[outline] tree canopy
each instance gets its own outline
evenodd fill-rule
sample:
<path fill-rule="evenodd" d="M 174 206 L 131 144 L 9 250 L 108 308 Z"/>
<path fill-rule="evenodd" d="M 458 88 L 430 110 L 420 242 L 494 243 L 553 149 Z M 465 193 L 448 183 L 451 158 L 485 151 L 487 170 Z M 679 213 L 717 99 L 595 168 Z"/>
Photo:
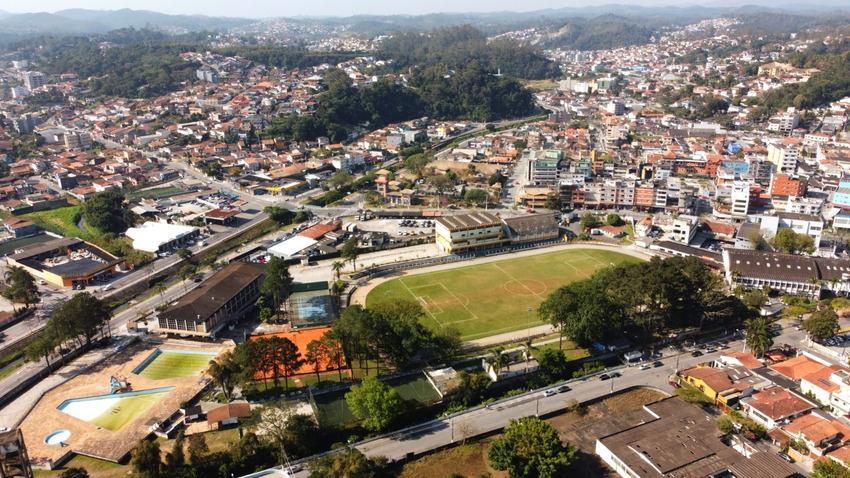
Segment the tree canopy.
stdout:
<path fill-rule="evenodd" d="M 822 340 L 828 339 L 834 336 L 839 329 L 838 316 L 836 312 L 830 308 L 822 308 L 812 313 L 809 318 L 805 319 L 801 324 L 801 328 L 814 338 Z"/>
<path fill-rule="evenodd" d="M 83 216 L 87 225 L 93 227 L 102 232 L 123 233 L 136 222 L 136 216 L 124 206 L 125 197 L 120 192 L 114 191 L 106 191 L 94 195 L 85 202 L 83 209 Z"/>
<path fill-rule="evenodd" d="M 400 415 L 404 409 L 404 403 L 397 391 L 373 376 L 367 376 L 360 384 L 352 386 L 350 392 L 345 394 L 346 401 L 353 415 L 361 421 L 363 427 L 369 430 L 376 431 L 386 430 Z"/>
<path fill-rule="evenodd" d="M 14 303 L 22 303 L 28 308 L 31 304 L 35 304 L 40 295 L 34 278 L 29 272 L 22 268 L 17 266 L 11 266 L 5 272 L 5 277 L 7 288 L 2 291 L 2 296 Z"/>
<path fill-rule="evenodd" d="M 803 253 L 810 254 L 815 252 L 817 246 L 814 242 L 814 238 L 806 234 L 796 232 L 790 228 L 782 228 L 777 232 L 772 241 L 773 247 L 778 250 L 792 254 Z"/>
<path fill-rule="evenodd" d="M 562 443 L 557 431 L 548 423 L 536 417 L 526 417 L 518 420 L 511 419 L 503 437 L 494 441 L 491 446 L 488 455 L 492 467 L 498 470 L 508 470 L 512 478 L 554 478 L 566 475 L 568 467 L 576 460 L 576 451 L 573 445 Z"/>

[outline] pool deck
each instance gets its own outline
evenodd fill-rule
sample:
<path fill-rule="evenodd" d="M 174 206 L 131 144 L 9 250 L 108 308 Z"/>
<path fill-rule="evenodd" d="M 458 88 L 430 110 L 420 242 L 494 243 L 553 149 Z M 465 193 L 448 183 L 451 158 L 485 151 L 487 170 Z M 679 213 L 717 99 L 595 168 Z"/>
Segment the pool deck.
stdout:
<path fill-rule="evenodd" d="M 26 438 L 30 459 L 34 464 L 60 460 L 69 450 L 76 453 L 116 462 L 125 457 L 139 441 L 151 432 L 145 424 L 151 420 L 164 421 L 180 408 L 180 404 L 192 398 L 205 387 L 209 379 L 199 375 L 154 381 L 132 374 L 132 370 L 159 346 L 174 350 L 221 352 L 228 348 L 213 343 L 199 347 L 182 347 L 177 343 L 151 344 L 142 342 L 126 349 L 44 395 L 20 425 Z M 129 381 L 132 391 L 137 391 L 174 386 L 173 390 L 142 413 L 132 422 L 115 432 L 105 430 L 56 409 L 64 400 L 109 394 L 109 376 L 115 376 Z M 65 442 L 65 447 L 44 444 L 44 439 L 49 433 L 63 429 L 70 431 L 71 435 Z"/>

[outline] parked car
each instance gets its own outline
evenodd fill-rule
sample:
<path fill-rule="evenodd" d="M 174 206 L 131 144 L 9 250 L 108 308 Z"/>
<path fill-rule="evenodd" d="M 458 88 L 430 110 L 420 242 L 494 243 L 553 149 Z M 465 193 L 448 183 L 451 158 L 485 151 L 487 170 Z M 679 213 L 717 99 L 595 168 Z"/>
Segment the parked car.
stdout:
<path fill-rule="evenodd" d="M 659 367 L 663 366 L 663 363 L 660 361 L 656 361 L 651 365 L 654 367 Z"/>
<path fill-rule="evenodd" d="M 794 463 L 794 459 L 792 458 L 787 454 L 783 452 L 778 452 L 778 456 L 784 460 L 789 463 Z"/>
<path fill-rule="evenodd" d="M 646 364 L 646 363 L 639 366 L 639 370 L 643 371 L 644 370 L 648 370 L 653 367 L 649 364 Z"/>
<path fill-rule="evenodd" d="M 620 377 L 622 375 L 618 372 L 613 372 L 608 375 L 612 378 Z"/>
<path fill-rule="evenodd" d="M 712 346 L 713 347 L 709 347 L 704 351 L 707 353 L 712 353 L 717 351 L 717 349 L 716 348 Z"/>
<path fill-rule="evenodd" d="M 570 387 L 566 385 L 562 385 L 557 388 L 557 392 L 560 393 L 564 393 L 570 391 L 571 391 L 571 389 Z"/>
<path fill-rule="evenodd" d="M 599 375 L 599 379 L 605 381 L 603 380 L 607 380 L 611 378 L 608 374 L 602 373 L 604 374 Z"/>
<path fill-rule="evenodd" d="M 672 388 L 677 389 L 681 387 L 682 386 L 678 383 L 674 381 L 669 381 L 668 383 Z"/>
<path fill-rule="evenodd" d="M 546 397 L 554 396 L 557 392 L 554 390 L 550 389 L 543 392 L 543 396 Z"/>
<path fill-rule="evenodd" d="M 703 355 L 703 354 L 701 351 L 697 350 L 695 352 L 694 350 L 691 354 L 692 357 L 699 357 Z"/>

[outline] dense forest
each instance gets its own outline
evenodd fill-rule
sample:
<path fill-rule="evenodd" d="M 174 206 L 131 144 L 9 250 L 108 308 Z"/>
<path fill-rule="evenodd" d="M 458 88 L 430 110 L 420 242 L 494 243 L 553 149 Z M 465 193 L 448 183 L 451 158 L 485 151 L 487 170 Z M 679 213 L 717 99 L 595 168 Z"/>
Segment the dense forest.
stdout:
<path fill-rule="evenodd" d="M 498 39 L 488 42 L 487 37 L 480 31 L 468 25 L 438 29 L 427 33 L 410 30 L 399 32 L 382 42 L 377 53 L 378 58 L 393 60 L 398 67 L 405 68 L 413 66 L 424 68 L 440 65 L 453 69 L 462 67 L 474 60 L 485 70 L 494 73 L 500 70 L 504 74 L 517 78 L 532 79 L 556 78 L 562 75 L 557 65 L 543 56 L 541 52 L 533 47 L 508 39 Z"/>
<path fill-rule="evenodd" d="M 636 20 L 612 15 L 604 15 L 588 21 L 581 19 L 570 19 L 557 27 L 557 31 L 542 43 L 547 48 L 558 48 L 584 50 L 612 49 L 627 46 L 649 44 L 655 30 L 651 26 L 638 24 Z"/>
<path fill-rule="evenodd" d="M 442 67 L 433 67 L 421 72 L 417 71 L 411 76 L 409 88 L 390 80 L 380 80 L 365 88 L 352 87 L 351 79 L 340 69 L 331 70 L 325 75 L 326 92 L 322 94 L 316 114 L 309 116 L 291 116 L 274 120 L 273 125 L 261 132 L 261 136 L 294 138 L 299 140 L 312 139 L 318 136 L 327 136 L 333 141 L 341 141 L 345 139 L 351 126 L 368 123 L 370 128 L 378 128 L 389 124 L 425 116 L 441 119 L 467 119 L 481 121 L 526 116 L 534 109 L 533 96 L 514 79 L 492 76 L 474 62 L 464 68 L 451 71 Z"/>
<path fill-rule="evenodd" d="M 818 107 L 850 95 L 850 44 L 846 40 L 840 44 L 829 47 L 821 47 L 790 57 L 786 60 L 796 67 L 803 68 L 818 68 L 821 72 L 814 75 L 805 83 L 790 84 L 767 92 L 762 96 L 749 104 L 764 106 L 771 112 L 790 106 L 802 109 Z"/>

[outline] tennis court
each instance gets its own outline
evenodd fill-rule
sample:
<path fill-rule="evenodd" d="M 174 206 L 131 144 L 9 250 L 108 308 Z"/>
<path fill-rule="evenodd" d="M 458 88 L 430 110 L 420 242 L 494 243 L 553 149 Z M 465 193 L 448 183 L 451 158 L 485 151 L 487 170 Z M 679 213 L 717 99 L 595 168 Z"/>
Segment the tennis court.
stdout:
<path fill-rule="evenodd" d="M 441 397 L 425 376 L 424 372 L 386 381 L 386 383 L 395 389 L 404 400 L 414 400 L 423 404 L 427 404 L 439 401 Z"/>
<path fill-rule="evenodd" d="M 336 310 L 333 297 L 329 294 L 327 282 L 296 284 L 289 299 L 289 318 L 294 328 L 310 327 L 332 323 L 336 318 Z"/>
<path fill-rule="evenodd" d="M 344 396 L 348 391 L 344 391 L 313 395 L 312 405 L 318 421 L 324 426 L 334 426 L 354 421 L 356 421 L 348 406 Z M 440 400 L 440 396 L 425 376 L 424 372 L 388 380 L 384 383 L 394 388 L 404 401 L 415 401 L 422 404 L 430 404 Z"/>
<path fill-rule="evenodd" d="M 340 391 L 342 392 L 327 393 L 314 396 L 314 412 L 316 413 L 317 419 L 323 426 L 335 426 L 349 422 L 356 421 L 347 404 L 344 396 L 347 391 Z"/>

